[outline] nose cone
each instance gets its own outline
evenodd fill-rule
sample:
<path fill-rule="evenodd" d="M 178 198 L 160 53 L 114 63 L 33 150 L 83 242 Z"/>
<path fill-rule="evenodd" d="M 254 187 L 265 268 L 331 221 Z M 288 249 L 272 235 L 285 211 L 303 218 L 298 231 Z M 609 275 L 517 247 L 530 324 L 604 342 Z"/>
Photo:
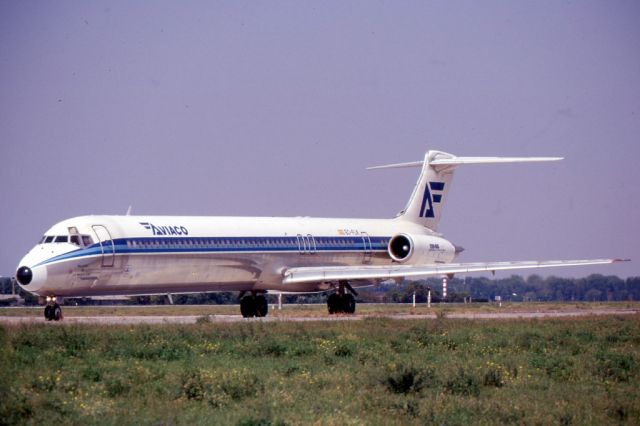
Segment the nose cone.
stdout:
<path fill-rule="evenodd" d="M 30 284 L 33 278 L 33 274 L 31 269 L 29 267 L 23 266 L 17 270 L 16 277 L 16 281 L 17 279 L 18 283 L 25 286 Z"/>
<path fill-rule="evenodd" d="M 23 289 L 35 294 L 37 294 L 40 289 L 47 281 L 47 266 L 38 264 L 43 261 L 43 251 L 37 246 L 32 251 L 22 258 L 16 271 L 16 280 Z"/>

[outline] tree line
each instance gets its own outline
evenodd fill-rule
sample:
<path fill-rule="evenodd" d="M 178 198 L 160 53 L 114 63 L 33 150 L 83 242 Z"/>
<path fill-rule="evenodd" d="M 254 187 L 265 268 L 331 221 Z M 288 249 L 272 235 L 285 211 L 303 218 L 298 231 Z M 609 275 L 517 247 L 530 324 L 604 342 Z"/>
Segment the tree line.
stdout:
<path fill-rule="evenodd" d="M 448 288 L 447 301 L 454 302 L 462 302 L 469 299 L 477 301 L 494 301 L 499 296 L 502 300 L 521 301 L 621 301 L 640 300 L 640 277 L 631 277 L 624 279 L 614 276 L 606 276 L 598 274 L 594 274 L 581 278 L 566 278 L 551 276 L 544 278 L 538 275 L 532 275 L 526 278 L 518 275 L 502 278 L 474 277 L 448 279 Z M 426 301 L 428 288 L 432 289 L 432 300 L 439 301 L 442 297 L 442 280 L 432 278 L 427 280 L 413 281 L 404 286 L 394 286 L 374 293 L 381 302 L 411 302 L 415 290 L 417 303 Z"/>

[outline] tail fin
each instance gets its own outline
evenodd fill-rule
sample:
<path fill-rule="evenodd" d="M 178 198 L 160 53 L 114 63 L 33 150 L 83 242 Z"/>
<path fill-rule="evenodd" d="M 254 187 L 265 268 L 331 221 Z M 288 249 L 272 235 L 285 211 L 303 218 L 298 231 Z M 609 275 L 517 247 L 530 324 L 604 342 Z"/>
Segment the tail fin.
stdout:
<path fill-rule="evenodd" d="M 420 224 L 436 232 L 440 220 L 442 208 L 450 188 L 455 168 L 461 165 L 470 164 L 512 163 L 525 162 L 559 161 L 563 157 L 457 157 L 448 153 L 433 150 L 427 152 L 423 161 L 393 164 L 367 168 L 374 169 L 412 167 L 422 167 L 422 171 L 406 207 L 398 214 L 398 218 Z"/>

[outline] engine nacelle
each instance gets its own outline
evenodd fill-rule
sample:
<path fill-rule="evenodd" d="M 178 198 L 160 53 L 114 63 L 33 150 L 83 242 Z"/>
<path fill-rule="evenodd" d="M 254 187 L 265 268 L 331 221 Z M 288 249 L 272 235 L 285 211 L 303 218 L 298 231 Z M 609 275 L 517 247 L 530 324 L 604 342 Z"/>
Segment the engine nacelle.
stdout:
<path fill-rule="evenodd" d="M 413 235 L 402 233 L 391 238 L 388 245 L 388 252 L 390 257 L 395 261 L 401 263 L 408 262 L 414 264 L 443 263 L 452 262 L 456 254 L 456 249 L 454 245 L 445 239 L 438 237 L 422 235 Z"/>

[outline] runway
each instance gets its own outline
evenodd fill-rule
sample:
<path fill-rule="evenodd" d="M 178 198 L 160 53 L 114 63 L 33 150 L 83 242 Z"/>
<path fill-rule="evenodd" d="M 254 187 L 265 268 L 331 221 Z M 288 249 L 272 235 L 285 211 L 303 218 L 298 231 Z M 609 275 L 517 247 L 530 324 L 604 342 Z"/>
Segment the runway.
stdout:
<path fill-rule="evenodd" d="M 59 324 L 86 324 L 109 325 L 154 324 L 195 324 L 199 322 L 214 323 L 269 322 L 310 322 L 333 321 L 357 321 L 374 318 L 386 318 L 396 320 L 433 320 L 437 318 L 436 314 L 404 314 L 336 315 L 330 316 L 312 316 L 274 315 L 263 318 L 244 318 L 240 315 L 154 315 L 88 316 L 69 316 L 58 322 L 50 322 L 41 317 L 29 316 L 0 316 L 0 324 L 36 324 L 40 323 Z M 639 311 L 635 309 L 592 309 L 588 310 L 579 310 L 515 312 L 484 312 L 480 313 L 458 312 L 447 313 L 444 318 L 457 319 L 486 320 L 566 318 L 589 316 L 616 315 L 636 315 Z"/>

